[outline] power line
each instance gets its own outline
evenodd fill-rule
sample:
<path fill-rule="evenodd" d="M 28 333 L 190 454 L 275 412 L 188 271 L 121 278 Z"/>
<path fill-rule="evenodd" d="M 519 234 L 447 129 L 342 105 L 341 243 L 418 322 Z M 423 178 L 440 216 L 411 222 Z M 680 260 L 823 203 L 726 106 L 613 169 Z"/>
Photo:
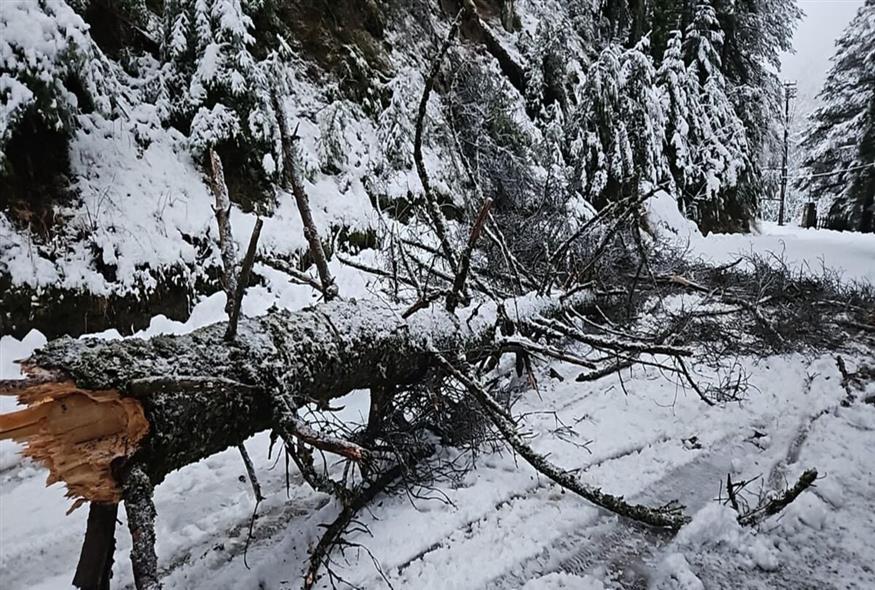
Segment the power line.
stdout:
<path fill-rule="evenodd" d="M 794 180 L 808 178 L 826 177 L 867 168 L 871 166 L 875 166 L 875 162 L 871 162 L 865 164 L 853 166 L 845 169 L 822 173 L 803 175 L 790 176 L 782 177 L 782 179 L 790 180 Z M 775 168 L 771 169 L 766 169 L 765 172 L 776 172 L 782 170 L 779 168 Z"/>

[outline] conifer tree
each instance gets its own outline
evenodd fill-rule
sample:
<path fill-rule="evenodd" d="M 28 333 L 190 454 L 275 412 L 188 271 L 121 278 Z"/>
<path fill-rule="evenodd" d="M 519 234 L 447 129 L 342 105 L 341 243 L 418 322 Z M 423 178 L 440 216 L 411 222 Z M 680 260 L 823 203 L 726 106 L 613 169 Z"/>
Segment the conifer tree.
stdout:
<path fill-rule="evenodd" d="M 190 132 L 190 143 L 195 156 L 203 155 L 208 148 L 234 146 L 236 152 L 242 154 L 242 161 L 230 163 L 247 170 L 258 178 L 270 177 L 276 170 L 273 153 L 276 134 L 275 119 L 270 99 L 272 69 L 275 65 L 275 55 L 269 53 L 267 59 L 259 60 L 252 53 L 254 43 L 252 14 L 265 8 L 265 2 L 247 2 L 243 0 L 168 0 L 164 6 L 164 36 L 162 42 L 162 65 L 159 94 L 156 99 L 160 114 L 165 122 Z"/>
<path fill-rule="evenodd" d="M 643 37 L 635 47 L 624 52 L 621 57 L 621 99 L 620 110 L 622 119 L 629 133 L 634 161 L 635 173 L 639 186 L 643 183 L 652 186 L 662 181 L 667 174 L 666 162 L 664 157 L 665 127 L 665 113 L 656 84 L 657 73 L 652 59 L 649 54 L 649 38 Z"/>
<path fill-rule="evenodd" d="M 684 49 L 689 63 L 687 77 L 689 87 L 699 104 L 698 115 L 692 119 L 694 143 L 693 149 L 695 165 L 693 192 L 682 196 L 687 214 L 698 223 L 703 231 L 731 231 L 747 229 L 747 223 L 753 218 L 756 208 L 756 196 L 745 189 L 742 174 L 750 172 L 751 162 L 748 154 L 749 148 L 743 124 L 737 115 L 728 94 L 727 84 L 723 74 L 720 54 L 724 38 L 712 6 L 708 0 L 702 0 L 697 6 L 693 21 L 688 29 Z"/>
<path fill-rule="evenodd" d="M 820 93 L 823 104 L 813 115 L 802 147 L 807 154 L 804 164 L 804 173 L 798 184 L 813 200 L 819 200 L 822 208 L 827 214 L 827 226 L 836 229 L 846 229 L 870 232 L 875 231 L 873 220 L 873 200 L 875 196 L 875 0 L 867 0 L 838 41 L 832 67 Z"/>
<path fill-rule="evenodd" d="M 692 134 L 698 126 L 696 119 L 699 115 L 698 94 L 691 91 L 686 68 L 683 58 L 682 34 L 678 29 L 670 33 L 656 80 L 666 118 L 665 145 L 666 158 L 675 186 L 675 192 L 689 191 L 695 175 L 695 170 L 693 148 L 694 138 Z M 680 200 L 681 206 L 685 202 Z"/>
<path fill-rule="evenodd" d="M 620 108 L 621 101 L 620 60 L 622 49 L 613 43 L 602 51 L 597 61 L 590 66 L 586 79 L 579 90 L 578 107 L 574 116 L 571 149 L 575 170 L 576 187 L 585 198 L 597 208 L 621 197 L 629 190 L 628 181 L 633 175 L 634 158 L 628 132 Z"/>

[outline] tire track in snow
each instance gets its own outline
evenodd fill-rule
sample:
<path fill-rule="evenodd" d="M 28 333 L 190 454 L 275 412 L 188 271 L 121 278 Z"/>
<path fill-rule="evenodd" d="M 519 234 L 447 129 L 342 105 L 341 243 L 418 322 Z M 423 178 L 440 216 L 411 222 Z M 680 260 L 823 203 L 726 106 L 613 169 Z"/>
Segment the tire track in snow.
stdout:
<path fill-rule="evenodd" d="M 672 532 L 651 528 L 616 516 L 602 513 L 597 520 L 543 548 L 536 556 L 515 566 L 504 574 L 483 586 L 487 590 L 501 590 L 520 587 L 528 581 L 553 572 L 565 572 L 580 575 L 594 572 L 609 575 L 625 588 L 634 589 L 647 588 L 647 573 L 651 566 L 648 559 L 673 538 Z M 672 499 L 677 499 L 686 506 L 689 513 L 697 511 L 714 498 L 726 473 L 732 470 L 732 460 L 740 453 L 749 453 L 749 443 L 744 440 L 733 440 L 734 434 L 717 440 L 691 461 L 671 470 L 641 493 L 631 497 L 630 501 L 654 504 L 663 504 Z"/>
<path fill-rule="evenodd" d="M 505 509 L 513 510 L 532 499 L 538 494 L 555 486 L 552 481 L 539 477 L 536 484 L 512 494 L 493 505 L 493 510 L 475 519 L 468 520 L 456 530 L 461 531 L 463 535 L 461 539 L 454 539 L 454 541 L 463 543 L 472 539 L 476 536 L 476 526 L 489 520 L 490 516 Z M 578 473 L 583 473 L 587 471 L 641 452 L 648 448 L 665 444 L 672 441 L 667 435 L 661 435 L 648 441 L 610 454 L 574 471 Z M 448 539 L 442 539 L 396 566 L 392 572 L 393 576 L 402 576 L 405 571 L 416 563 L 427 560 L 429 555 L 448 547 Z"/>

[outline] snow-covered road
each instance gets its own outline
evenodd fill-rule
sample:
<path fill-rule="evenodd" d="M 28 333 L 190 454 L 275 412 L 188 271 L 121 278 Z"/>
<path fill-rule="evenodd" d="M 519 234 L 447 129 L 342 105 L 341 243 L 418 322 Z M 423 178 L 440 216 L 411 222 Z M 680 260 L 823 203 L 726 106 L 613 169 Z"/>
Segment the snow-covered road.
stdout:
<path fill-rule="evenodd" d="M 526 423 L 538 434 L 534 444 L 564 467 L 582 469 L 583 477 L 613 492 L 659 504 L 677 498 L 698 514 L 690 532 L 674 541 L 652 531 L 622 523 L 537 477 L 526 465 L 516 465 L 512 455 L 480 455 L 477 468 L 456 485 L 442 484 L 439 489 L 451 503 L 440 499 L 411 501 L 405 496 L 386 498 L 361 518 L 371 532 L 351 535 L 374 554 L 351 550 L 336 566 L 343 577 L 364 588 L 469 589 L 474 588 L 605 588 L 682 587 L 680 580 L 696 572 L 709 588 L 726 587 L 717 581 L 730 578 L 748 588 L 875 588 L 873 497 L 875 475 L 870 450 L 875 444 L 875 407 L 864 404 L 840 407 L 845 394 L 834 358 L 792 355 L 747 362 L 753 384 L 748 402 L 710 409 L 657 375 L 639 370 L 618 380 L 591 385 L 573 382 L 574 367 L 555 366 L 568 380 L 561 382 L 542 376 L 539 395 L 529 391 L 516 408 L 532 412 Z M 232 449 L 171 475 L 157 490 L 159 555 L 168 588 L 297 588 L 308 549 L 338 509 L 324 497 L 310 492 L 293 473 L 289 497 L 285 493 L 283 465 L 267 459 L 267 437 L 261 434 L 247 443 L 269 498 L 262 508 L 245 568 L 242 553 L 253 499 L 238 455 Z M 26 465 L 3 474 L 0 517 L 3 526 L 0 577 L 4 588 L 66 588 L 77 557 L 86 511 L 63 517 L 67 504 L 59 488 L 42 489 L 43 471 Z M 727 508 L 714 503 L 728 472 L 736 480 L 762 476 L 765 482 L 777 466 L 792 481 L 805 467 L 816 466 L 826 476 L 781 518 L 755 534 L 737 527 Z M 798 460 L 785 463 L 801 428 L 817 416 L 798 452 Z M 557 418 L 578 433 L 575 445 L 559 436 Z M 132 575 L 123 557 L 115 569 L 118 581 L 129 583 Z M 121 556 L 131 546 L 124 527 L 119 527 Z M 348 409 L 362 401 L 352 394 Z"/>
<path fill-rule="evenodd" d="M 551 379 L 543 366 L 538 391 L 526 391 L 515 409 L 537 435 L 532 444 L 565 468 L 579 469 L 586 480 L 613 493 L 658 504 L 679 498 L 697 516 L 675 540 L 619 521 L 543 480 L 509 453 L 478 455 L 475 468 L 459 482 L 439 484 L 429 500 L 400 496 L 384 498 L 360 517 L 369 532 L 352 533 L 349 538 L 367 548 L 336 555 L 335 571 L 361 588 L 469 589 L 632 588 L 873 588 L 875 555 L 875 406 L 859 402 L 844 408 L 839 402 L 846 396 L 833 355 L 790 355 L 741 360 L 752 382 L 746 401 L 710 408 L 654 371 L 639 369 L 594 383 L 575 383 L 576 368 L 562 364 L 552 365 L 566 380 Z M 233 448 L 169 476 L 156 492 L 158 553 L 167 588 L 298 588 L 308 551 L 339 508 L 301 483 L 293 466 L 287 495 L 284 462 L 267 458 L 268 436 L 262 433 L 247 442 L 266 495 L 244 566 L 243 551 L 254 501 L 239 454 Z M 45 471 L 15 458 L 12 445 L 0 446 L 0 586 L 6 590 L 69 588 L 85 525 L 86 510 L 63 516 L 69 505 L 60 486 L 44 488 Z M 700 241 L 694 251 L 721 263 L 751 248 L 762 253 L 785 243 L 787 258 L 814 267 L 817 260 L 844 268 L 846 278 L 875 280 L 875 237 L 765 227 L 761 236 L 711 236 Z M 807 467 L 817 467 L 823 478 L 779 517 L 757 531 L 739 529 L 730 510 L 715 501 L 729 472 L 735 481 L 762 476 L 752 487 L 793 481 Z M 13 376 L 11 361 L 43 342 L 36 334 L 23 344 L 5 336 L 0 342 L 0 378 Z M 127 553 L 131 544 L 126 527 L 119 527 L 119 552 L 113 575 L 120 588 L 132 585 Z M 212 298 L 199 307 L 190 326 L 158 321 L 154 329 L 188 330 L 222 312 L 222 302 Z M 353 394 L 345 401 L 348 412 L 365 411 L 366 394 Z M 850 371 L 871 359 L 847 357 Z M 267 308 L 264 296 L 250 311 Z"/>
<path fill-rule="evenodd" d="M 725 234 L 712 235 L 695 243 L 692 247 L 693 252 L 708 260 L 718 263 L 728 263 L 740 256 L 755 253 L 777 257 L 793 268 L 802 268 L 818 274 L 825 268 L 838 273 L 845 280 L 865 281 L 875 284 L 875 234 L 866 234 L 813 229 L 804 229 L 794 225 L 779 226 L 771 222 L 762 222 L 757 235 Z"/>

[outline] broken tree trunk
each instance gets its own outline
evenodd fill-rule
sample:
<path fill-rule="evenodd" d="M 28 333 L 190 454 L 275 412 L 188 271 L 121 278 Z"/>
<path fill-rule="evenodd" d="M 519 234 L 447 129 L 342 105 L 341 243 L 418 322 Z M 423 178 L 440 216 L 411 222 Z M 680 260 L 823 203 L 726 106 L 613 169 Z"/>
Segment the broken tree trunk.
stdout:
<path fill-rule="evenodd" d="M 135 460 L 156 486 L 168 473 L 244 441 L 259 431 L 285 425 L 283 412 L 314 402 L 323 405 L 353 390 L 411 383 L 434 363 L 430 349 L 472 354 L 495 340 L 495 304 L 484 305 L 467 322 L 435 306 L 403 319 L 401 311 L 366 302 L 335 301 L 296 312 L 276 311 L 262 317 L 241 320 L 236 341 L 225 341 L 225 323 L 214 324 L 187 335 L 116 341 L 65 339 L 54 341 L 23 364 L 31 380 L 0 383 L 0 393 L 16 395 L 29 407 L 0 417 L 0 438 L 11 438 L 26 443 L 25 454 L 45 464 L 50 470 L 49 482 L 65 481 L 70 498 L 115 504 L 122 499 L 122 487 L 114 476 L 124 464 Z M 530 295 L 505 302 L 504 307 L 520 323 L 541 315 L 551 315 L 568 306 L 585 307 L 592 299 L 584 293 L 571 301 Z M 312 444 L 311 432 L 299 430 L 296 435 Z M 277 395 L 285 400 L 285 408 L 277 409 Z"/>

